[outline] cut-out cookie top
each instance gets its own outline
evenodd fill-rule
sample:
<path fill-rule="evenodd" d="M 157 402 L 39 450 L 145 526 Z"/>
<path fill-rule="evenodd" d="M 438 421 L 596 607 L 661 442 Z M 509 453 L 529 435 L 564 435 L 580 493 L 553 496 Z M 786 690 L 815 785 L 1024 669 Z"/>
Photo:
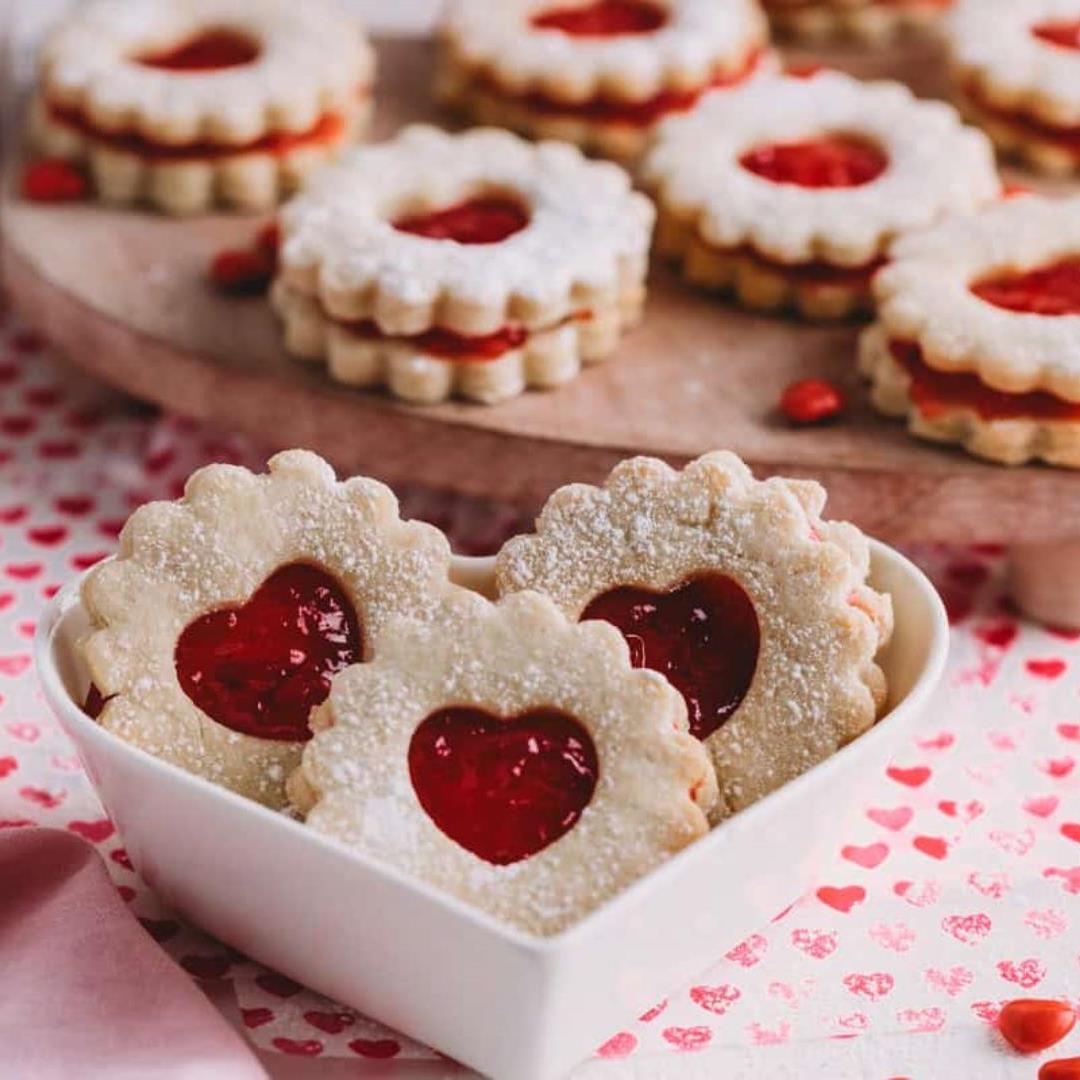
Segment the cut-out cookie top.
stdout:
<path fill-rule="evenodd" d="M 92 680 L 105 701 L 99 722 L 120 736 L 188 770 L 275 807 L 283 804 L 286 775 L 298 760 L 310 708 L 324 699 L 333 673 L 374 653 L 386 621 L 396 613 L 425 617 L 448 591 L 449 547 L 441 532 L 425 524 L 401 522 L 392 492 L 375 481 L 356 478 L 338 484 L 329 466 L 310 452 L 291 451 L 274 456 L 265 476 L 232 466 L 212 465 L 192 475 L 179 502 L 150 504 L 134 512 L 121 534 L 119 555 L 90 572 L 81 593 L 93 626 L 82 647 Z"/>
<path fill-rule="evenodd" d="M 389 627 L 375 661 L 343 671 L 312 721 L 316 732 L 289 787 L 309 827 L 416 876 L 526 931 L 546 935 L 562 930 L 707 831 L 705 813 L 716 797 L 715 776 L 702 747 L 687 733 L 685 708 L 678 694 L 659 676 L 630 668 L 625 644 L 615 630 L 600 623 L 579 625 L 569 622 L 546 597 L 523 593 L 494 605 L 475 594 L 455 594 L 428 625 L 403 618 Z"/>
<path fill-rule="evenodd" d="M 1027 196 L 999 203 L 973 215 L 954 218 L 928 230 L 902 238 L 893 246 L 891 263 L 874 279 L 880 320 L 891 337 L 916 341 L 927 364 L 940 370 L 974 372 L 991 388 L 1017 393 L 1043 389 L 1070 401 L 1080 401 L 1080 316 L 1077 262 L 1080 258 L 1080 197 L 1055 199 Z"/>
<path fill-rule="evenodd" d="M 490 72 L 500 85 L 515 92 L 537 91 L 566 103 L 583 102 L 601 96 L 624 102 L 644 101 L 666 90 L 706 84 L 719 70 L 735 64 L 749 52 L 767 41 L 767 24 L 755 0 L 648 0 L 657 18 L 623 19 L 623 32 L 582 33 L 587 23 L 580 15 L 572 20 L 566 17 L 571 11 L 600 7 L 589 0 L 500 0 L 452 0 L 441 27 L 444 38 L 462 63 Z"/>
<path fill-rule="evenodd" d="M 745 806 L 827 756 L 871 724 L 884 690 L 883 676 L 872 661 L 891 630 L 890 600 L 866 586 L 869 556 L 865 538 L 853 526 L 821 520 L 825 494 L 817 484 L 776 479 L 758 482 L 736 456 L 722 452 L 707 455 L 678 472 L 649 457 L 633 459 L 618 465 L 602 488 L 572 484 L 551 495 L 537 522 L 536 534 L 509 540 L 496 560 L 497 585 L 503 595 L 527 588 L 549 594 L 570 618 L 609 618 L 621 628 L 641 661 L 665 672 L 699 713 L 698 732 L 713 755 L 721 787 L 719 814 Z M 626 589 L 648 592 L 633 624 L 611 610 L 611 597 L 625 599 Z M 680 641 L 666 648 L 655 637 L 679 633 Z M 677 624 L 680 611 L 696 622 L 693 628 Z M 696 591 L 691 604 L 684 601 L 688 585 Z"/>
<path fill-rule="evenodd" d="M 664 207 L 681 218 L 693 219 L 703 240 L 718 247 L 732 248 L 747 244 L 769 259 L 789 263 L 821 259 L 844 266 L 864 265 L 877 258 L 894 235 L 930 224 L 947 213 L 974 209 L 999 191 L 992 148 L 983 133 L 964 126 L 953 108 L 940 102 L 920 101 L 905 87 L 893 82 L 862 82 L 837 72 L 821 72 L 807 79 L 785 78 L 763 80 L 706 99 L 692 114 L 665 122 L 644 165 L 644 176 Z M 821 157 L 822 147 L 833 144 L 852 153 L 858 143 L 865 158 L 875 153 L 874 169 L 864 164 L 857 183 L 809 184 L 779 181 L 753 165 L 764 151 L 810 146 Z"/>
<path fill-rule="evenodd" d="M 371 89 L 375 56 L 359 24 L 330 0 L 169 0 L 96 0 L 76 8 L 44 43 L 41 55 L 42 90 L 49 103 L 78 110 L 101 131 L 133 134 L 167 144 L 206 142 L 247 144 L 273 132 L 306 132 L 325 114 L 337 108 L 353 110 L 359 92 Z"/>
<path fill-rule="evenodd" d="M 1080 47 L 1080 7 L 1072 0 L 961 0 L 944 23 L 952 59 L 963 75 L 975 79 L 990 100 L 1014 111 L 1027 113 L 1053 126 L 1080 126 Z"/>
<path fill-rule="evenodd" d="M 474 336 L 495 332 L 511 321 L 529 328 L 549 326 L 589 304 L 582 297 L 615 298 L 624 282 L 635 281 L 647 256 L 655 211 L 647 198 L 631 190 L 629 175 L 612 163 L 589 161 L 573 146 L 552 142 L 533 144 L 502 130 L 477 129 L 455 136 L 427 126 L 413 126 L 386 144 L 353 149 L 339 164 L 322 170 L 283 212 L 282 275 L 293 287 L 318 296 L 329 316 L 345 320 L 373 319 L 385 334 L 417 334 L 436 326 Z M 514 203 L 528 223 L 505 228 L 499 242 L 461 242 L 408 229 L 409 221 L 436 218 L 471 201 Z"/>

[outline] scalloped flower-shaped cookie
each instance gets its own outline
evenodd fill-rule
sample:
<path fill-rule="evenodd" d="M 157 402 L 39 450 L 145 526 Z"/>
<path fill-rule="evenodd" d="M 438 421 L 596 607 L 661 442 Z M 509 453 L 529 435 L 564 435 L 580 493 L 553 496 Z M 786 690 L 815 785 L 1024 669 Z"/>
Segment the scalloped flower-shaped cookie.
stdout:
<path fill-rule="evenodd" d="M 618 465 L 603 486 L 571 485 L 554 492 L 538 518 L 536 533 L 511 539 L 496 558 L 496 585 L 503 595 L 527 589 L 549 594 L 571 619 L 611 621 L 626 636 L 635 665 L 662 671 L 687 699 L 691 729 L 711 752 L 722 794 L 713 819 L 745 807 L 833 753 L 871 725 L 885 698 L 885 677 L 873 658 L 892 632 L 891 602 L 866 584 L 870 556 L 866 540 L 852 525 L 822 521 L 825 492 L 816 483 L 775 478 L 757 482 L 743 463 L 731 453 L 715 451 L 677 472 L 653 458 L 635 458 Z"/>
<path fill-rule="evenodd" d="M 824 71 L 808 78 L 767 79 L 726 94 L 712 96 L 690 115 L 665 122 L 643 166 L 644 178 L 660 204 L 659 250 L 682 260 L 687 277 L 704 285 L 734 289 L 742 303 L 759 308 L 795 307 L 814 318 L 842 316 L 869 305 L 869 280 L 895 235 L 931 224 L 946 214 L 974 209 L 1000 192 L 991 146 L 981 132 L 963 126 L 954 108 L 939 102 L 917 100 L 908 88 L 893 82 L 861 82 L 839 72 Z"/>
<path fill-rule="evenodd" d="M 535 137 L 564 139 L 622 160 L 642 152 L 656 124 L 665 117 L 691 109 L 706 92 L 733 86 L 776 66 L 773 56 L 765 51 L 768 29 L 756 0 L 535 0 L 451 0 L 441 24 L 441 63 L 436 87 L 441 97 L 468 110 L 478 122 L 511 128 Z"/>
<path fill-rule="evenodd" d="M 273 301 L 284 322 L 287 348 L 301 358 L 326 359 L 332 377 L 355 385 L 386 385 L 397 396 L 420 403 L 441 400 L 453 392 L 482 401 L 502 400 L 529 386 L 554 386 L 575 376 L 581 364 L 604 358 L 640 312 L 654 212 L 649 200 L 632 190 L 628 175 L 612 163 L 588 161 L 575 147 L 557 143 L 531 144 L 508 132 L 482 128 L 455 136 L 427 126 L 413 126 L 388 143 L 352 150 L 340 164 L 322 171 L 282 213 L 283 247 Z"/>
<path fill-rule="evenodd" d="M 149 504 L 134 512 L 121 534 L 119 555 L 88 573 L 81 594 L 93 626 L 81 646 L 98 697 L 105 700 L 98 721 L 112 733 L 171 763 L 274 808 L 284 805 L 286 779 L 299 760 L 311 709 L 325 699 L 333 673 L 371 657 L 387 621 L 396 614 L 426 617 L 449 590 L 449 543 L 432 526 L 400 520 L 394 495 L 377 481 L 359 478 L 336 483 L 331 467 L 309 451 L 290 451 L 275 455 L 265 476 L 227 465 L 211 465 L 191 475 L 181 501 Z"/>
<path fill-rule="evenodd" d="M 974 215 L 949 219 L 932 229 L 905 237 L 893 247 L 891 263 L 874 279 L 880 322 L 864 333 L 860 347 L 860 367 L 874 382 L 873 401 L 887 415 L 907 416 L 911 430 L 930 439 L 961 443 L 974 454 L 1012 465 L 1038 458 L 1051 463 L 1080 467 L 1080 197 L 1053 199 L 1030 196 L 1008 200 Z"/>
<path fill-rule="evenodd" d="M 837 37 L 850 37 L 869 42 L 881 42 L 904 32 L 928 30 L 935 25 L 952 4 L 954 0 L 763 0 L 763 6 L 775 32 L 814 41 Z"/>
<path fill-rule="evenodd" d="M 610 626 L 570 624 L 546 597 L 524 593 L 493 604 L 475 594 L 460 593 L 448 600 L 434 621 L 398 620 L 386 629 L 374 662 L 349 668 L 336 677 L 329 697 L 312 719 L 316 731 L 289 786 L 308 827 L 430 883 L 521 929 L 544 936 L 559 932 L 708 831 L 705 814 L 716 795 L 715 777 L 706 754 L 687 732 L 684 702 L 661 677 L 631 668 L 623 639 Z"/>
<path fill-rule="evenodd" d="M 957 101 L 970 118 L 985 129 L 1000 149 L 1016 153 L 1035 166 L 1051 173 L 1070 173 L 1080 167 L 1080 154 L 1076 137 L 1080 122 L 1080 10 L 1072 0 L 961 0 L 945 23 Z"/>
<path fill-rule="evenodd" d="M 39 87 L 31 115 L 36 142 L 45 153 L 89 162 L 100 197 L 123 204 L 144 198 L 171 213 L 201 212 L 217 202 L 249 210 L 268 208 L 360 131 L 370 116 L 374 55 L 359 24 L 331 0 L 171 0 L 96 0 L 78 7 L 46 41 L 41 51 Z"/>

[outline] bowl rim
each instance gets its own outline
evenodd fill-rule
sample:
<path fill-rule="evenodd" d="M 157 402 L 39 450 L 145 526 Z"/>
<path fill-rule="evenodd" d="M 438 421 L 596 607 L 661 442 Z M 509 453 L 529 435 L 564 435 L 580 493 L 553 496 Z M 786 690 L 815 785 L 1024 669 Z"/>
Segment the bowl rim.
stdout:
<path fill-rule="evenodd" d="M 540 936 L 515 927 L 416 877 L 325 835 L 306 829 L 301 821 L 266 807 L 159 758 L 127 742 L 98 725 L 68 692 L 56 659 L 56 634 L 64 619 L 81 607 L 80 590 L 87 571 L 67 584 L 47 603 L 34 636 L 35 669 L 48 704 L 80 751 L 82 739 L 94 741 L 111 753 L 129 756 L 165 778 L 238 810 L 262 817 L 271 828 L 291 830 L 340 859 L 359 860 L 370 872 L 379 873 L 504 940 L 506 944 L 539 957 L 558 954 L 602 930 L 604 922 L 616 917 L 620 909 L 635 903 L 662 886 L 689 859 L 704 859 L 745 829 L 752 829 L 767 809 L 797 800 L 808 785 L 827 783 L 829 776 L 847 767 L 850 758 L 887 736 L 886 730 L 899 715 L 921 712 L 942 677 L 949 651 L 949 623 L 943 602 L 925 574 L 904 555 L 880 541 L 870 538 L 871 566 L 876 562 L 888 564 L 902 577 L 929 614 L 932 627 L 925 662 L 906 695 L 895 703 L 871 728 L 821 762 L 723 823 L 556 934 Z M 494 565 L 494 557 L 454 556 L 454 568 L 466 577 L 482 576 Z"/>

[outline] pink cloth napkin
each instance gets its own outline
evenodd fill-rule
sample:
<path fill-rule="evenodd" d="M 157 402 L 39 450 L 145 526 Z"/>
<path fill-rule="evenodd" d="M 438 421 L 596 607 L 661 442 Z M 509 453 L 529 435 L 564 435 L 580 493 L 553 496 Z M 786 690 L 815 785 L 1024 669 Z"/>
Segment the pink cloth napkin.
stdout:
<path fill-rule="evenodd" d="M 137 923 L 118 896 L 95 848 L 72 834 L 53 829 L 31 828 L 0 832 L 0 1071 L 4 1076 L 40 1080 L 99 1077 L 200 1080 L 265 1080 L 266 1074 L 243 1039 Z"/>

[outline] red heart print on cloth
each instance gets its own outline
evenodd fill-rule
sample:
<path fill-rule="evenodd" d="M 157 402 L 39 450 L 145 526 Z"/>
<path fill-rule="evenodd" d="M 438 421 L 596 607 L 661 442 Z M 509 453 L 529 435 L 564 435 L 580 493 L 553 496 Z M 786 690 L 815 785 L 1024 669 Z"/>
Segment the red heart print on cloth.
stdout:
<path fill-rule="evenodd" d="M 891 993 L 895 983 L 894 977 L 890 974 L 885 972 L 874 972 L 869 974 L 853 973 L 844 976 L 843 981 L 844 986 L 853 994 L 873 1002 L 877 1001 Z"/>
<path fill-rule="evenodd" d="M 993 925 L 990 917 L 983 913 L 977 913 L 968 915 L 949 915 L 942 919 L 941 926 L 944 931 L 961 944 L 974 945 L 981 941 L 989 935 Z"/>

